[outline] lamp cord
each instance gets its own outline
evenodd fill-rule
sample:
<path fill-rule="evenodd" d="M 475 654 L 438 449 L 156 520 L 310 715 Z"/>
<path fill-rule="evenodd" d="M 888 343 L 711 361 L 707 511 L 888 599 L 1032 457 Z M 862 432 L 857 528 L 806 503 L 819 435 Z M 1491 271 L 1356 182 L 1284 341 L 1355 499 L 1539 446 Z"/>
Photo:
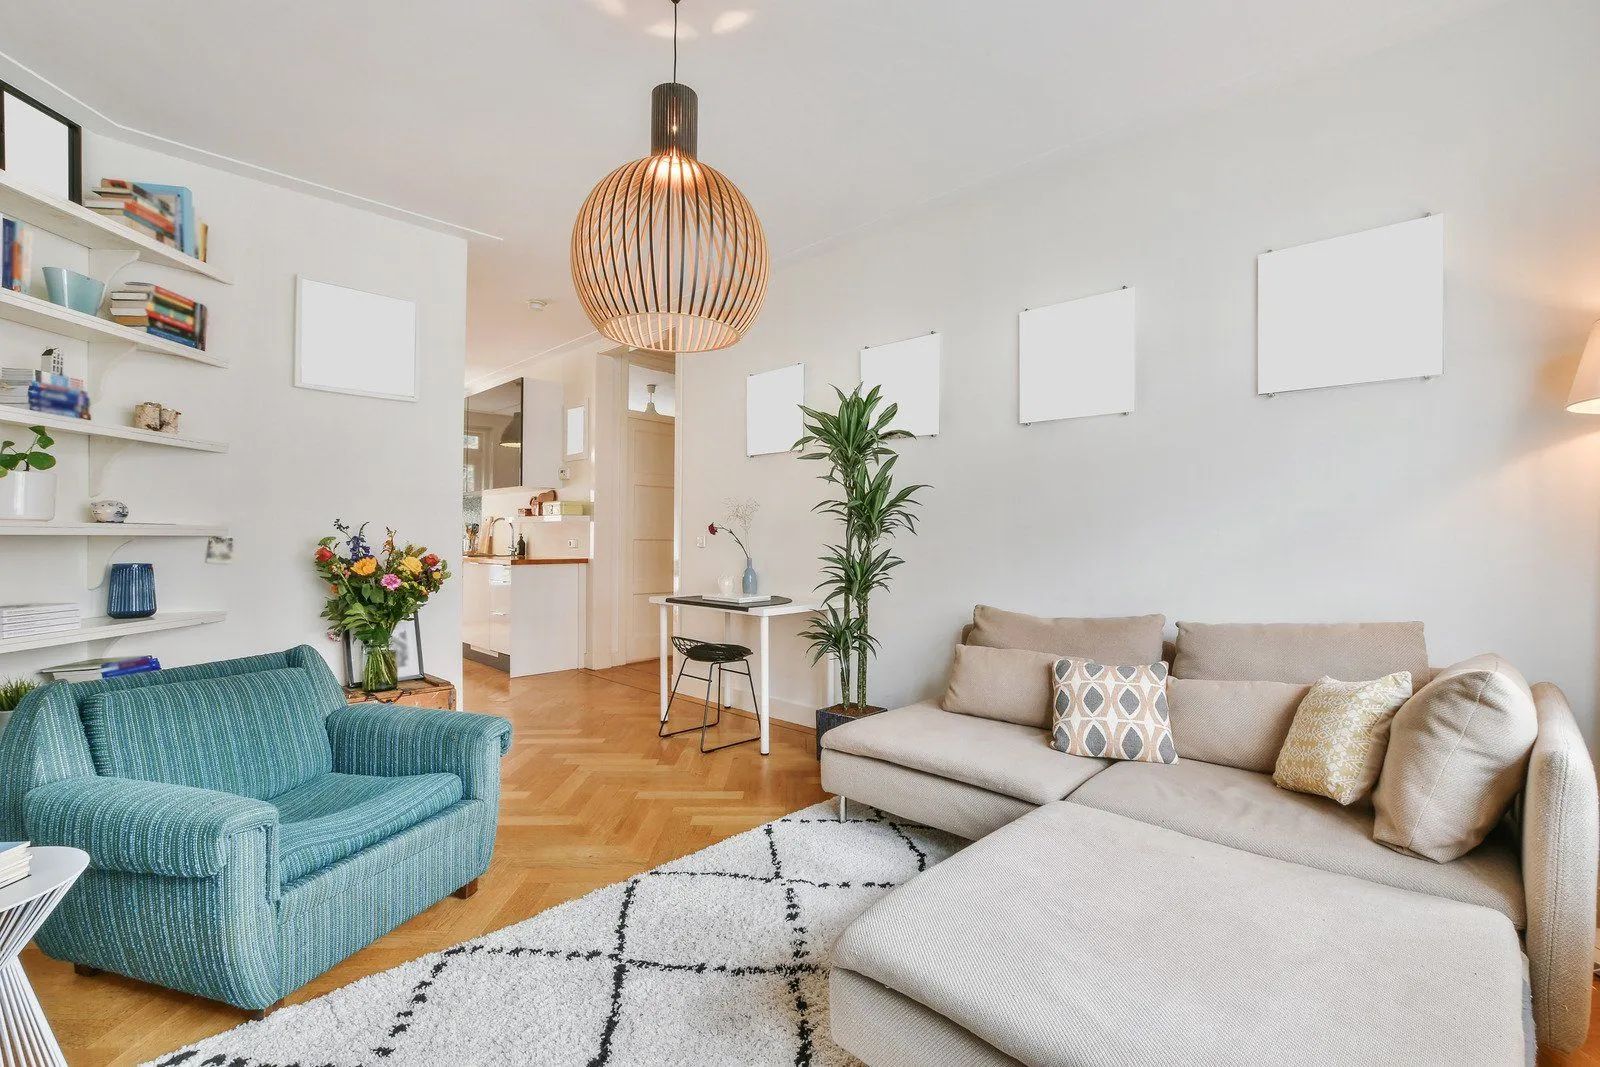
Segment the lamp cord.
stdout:
<path fill-rule="evenodd" d="M 678 52 L 678 5 L 681 0 L 672 0 L 673 8 L 673 44 L 672 81 L 676 83 Z"/>

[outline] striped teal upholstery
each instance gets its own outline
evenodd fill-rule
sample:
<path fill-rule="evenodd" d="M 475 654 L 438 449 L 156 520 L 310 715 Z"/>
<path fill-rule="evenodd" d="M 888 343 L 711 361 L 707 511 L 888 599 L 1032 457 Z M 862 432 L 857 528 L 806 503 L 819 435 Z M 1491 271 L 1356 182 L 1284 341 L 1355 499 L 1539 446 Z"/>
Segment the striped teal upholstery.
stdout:
<path fill-rule="evenodd" d="M 443 773 L 390 777 L 329 773 L 312 779 L 271 800 L 280 821 L 280 877 L 286 885 L 421 822 L 462 799 L 462 783 L 455 774 Z"/>
<path fill-rule="evenodd" d="M 328 714 L 345 703 L 330 704 L 306 669 L 287 667 L 244 674 L 94 694 L 80 704 L 80 714 L 94 764 L 99 774 L 186 785 L 264 799 L 281 794 L 332 770 L 331 748 L 324 722 Z"/>
<path fill-rule="evenodd" d="M 510 724 L 500 717 L 367 705 L 345 708 L 341 689 L 316 650 L 303 646 L 286 652 L 88 683 L 49 685 L 28 695 L 0 736 L 0 838 L 82 847 L 91 854 L 91 866 L 40 931 L 36 941 L 46 954 L 249 1008 L 266 1007 L 487 870 L 495 838 L 500 759 L 509 746 Z M 145 749 L 168 734 L 170 747 L 203 750 L 218 736 L 262 742 L 255 755 L 266 764 L 285 751 L 284 766 L 257 766 L 210 747 L 212 767 L 201 769 Z M 211 773 L 259 796 L 190 785 Z M 303 731 L 287 743 L 262 727 L 276 720 L 285 732 Z M 320 735 L 302 730 L 309 708 Z M 124 776 L 99 774 L 101 760 Z M 153 774 L 187 781 L 144 780 Z"/>

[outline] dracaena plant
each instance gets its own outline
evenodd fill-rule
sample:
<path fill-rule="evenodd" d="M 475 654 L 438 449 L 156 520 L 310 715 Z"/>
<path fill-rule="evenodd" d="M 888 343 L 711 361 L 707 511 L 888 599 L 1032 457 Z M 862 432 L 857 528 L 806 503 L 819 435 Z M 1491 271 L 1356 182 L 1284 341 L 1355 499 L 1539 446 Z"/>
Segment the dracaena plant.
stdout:
<path fill-rule="evenodd" d="M 889 442 L 914 436 L 893 426 L 897 404 L 884 405 L 878 386 L 863 394 L 860 385 L 848 394 L 835 387 L 838 408 L 832 412 L 802 407 L 805 435 L 795 444 L 803 459 L 827 464 L 820 478 L 836 488 L 836 495 L 815 505 L 814 510 L 830 515 L 841 525 L 841 541 L 826 547 L 821 558 L 823 579 L 816 588 L 825 591 L 822 608 L 802 635 L 810 641 L 813 664 L 830 655 L 836 660 L 842 704 L 867 707 L 868 662 L 879 646 L 869 627 L 871 595 L 888 587 L 892 572 L 904 563 L 887 544 L 897 533 L 916 534 L 916 494 L 928 486 L 917 484 L 896 488 L 893 475 L 897 457 Z"/>
<path fill-rule="evenodd" d="M 32 426 L 27 428 L 34 436 L 33 441 L 22 449 L 18 449 L 15 441 L 9 440 L 0 441 L 0 477 L 4 477 L 14 471 L 45 471 L 53 468 L 57 461 L 48 451 L 55 443 L 43 426 Z"/>

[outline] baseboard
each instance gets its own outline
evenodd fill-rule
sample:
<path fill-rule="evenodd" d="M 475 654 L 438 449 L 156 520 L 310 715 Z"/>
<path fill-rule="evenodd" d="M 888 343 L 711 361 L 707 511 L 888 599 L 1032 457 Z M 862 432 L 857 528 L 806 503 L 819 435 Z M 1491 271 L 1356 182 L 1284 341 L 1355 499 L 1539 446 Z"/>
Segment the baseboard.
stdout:
<path fill-rule="evenodd" d="M 509 674 L 510 666 L 509 655 L 488 650 L 480 649 L 467 643 L 462 642 L 462 654 L 464 659 L 482 664 Z"/>

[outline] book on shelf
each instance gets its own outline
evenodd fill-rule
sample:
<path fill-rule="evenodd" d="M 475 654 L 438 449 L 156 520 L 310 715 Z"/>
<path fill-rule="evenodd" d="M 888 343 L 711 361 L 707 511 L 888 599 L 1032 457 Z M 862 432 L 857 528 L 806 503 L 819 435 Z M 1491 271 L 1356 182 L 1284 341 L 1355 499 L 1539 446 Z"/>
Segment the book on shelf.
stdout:
<path fill-rule="evenodd" d="M 12 219 L 0 219 L 0 289 L 18 292 L 26 292 L 31 270 L 33 235 L 31 227 Z"/>
<path fill-rule="evenodd" d="M 160 670 L 161 666 L 157 656 L 145 655 L 114 660 L 92 659 L 45 668 L 39 672 L 54 681 L 70 682 L 89 681 Z"/>
<path fill-rule="evenodd" d="M 146 182 L 134 183 L 167 208 L 175 222 L 175 236 L 179 249 L 190 256 L 197 256 L 198 242 L 192 193 L 188 188 L 166 184 Z"/>
<path fill-rule="evenodd" d="M 106 178 L 92 191 L 98 199 L 87 205 L 104 217 L 117 221 L 166 245 L 180 248 L 179 231 L 179 217 L 175 210 L 175 200 L 170 196 L 164 196 L 140 184 L 123 179 Z"/>
<path fill-rule="evenodd" d="M 189 297 L 148 282 L 127 282 L 111 293 L 109 315 L 112 320 L 122 325 L 145 329 L 149 333 L 202 351 L 206 346 L 207 328 L 207 307 Z"/>
<path fill-rule="evenodd" d="M 31 842 L 23 841 L 0 842 L 0 888 L 29 876 L 31 865 Z"/>
<path fill-rule="evenodd" d="M 68 602 L 37 602 L 0 605 L 0 621 L 69 615 L 77 616 L 80 611 L 78 605 Z"/>

